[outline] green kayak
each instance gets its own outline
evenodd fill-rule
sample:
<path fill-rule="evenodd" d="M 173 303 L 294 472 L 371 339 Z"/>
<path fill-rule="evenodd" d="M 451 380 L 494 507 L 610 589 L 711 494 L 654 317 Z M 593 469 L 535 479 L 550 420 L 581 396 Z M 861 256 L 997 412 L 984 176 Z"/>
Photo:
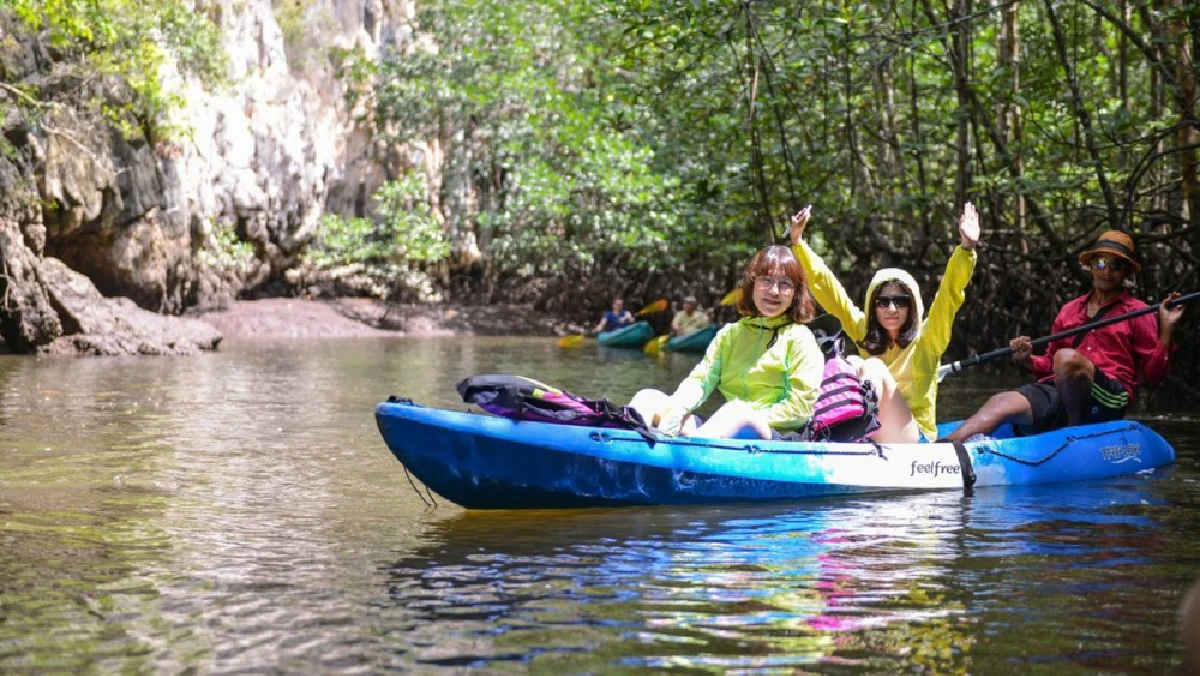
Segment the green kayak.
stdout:
<path fill-rule="evenodd" d="M 686 353 L 703 353 L 720 328 L 713 324 L 706 327 L 684 335 L 673 337 L 666 342 L 666 348 L 671 351 Z"/>
<path fill-rule="evenodd" d="M 600 345 L 611 347 L 628 348 L 640 348 L 654 335 L 654 331 L 650 324 L 644 321 L 640 321 L 628 326 L 598 334 L 597 341 Z"/>

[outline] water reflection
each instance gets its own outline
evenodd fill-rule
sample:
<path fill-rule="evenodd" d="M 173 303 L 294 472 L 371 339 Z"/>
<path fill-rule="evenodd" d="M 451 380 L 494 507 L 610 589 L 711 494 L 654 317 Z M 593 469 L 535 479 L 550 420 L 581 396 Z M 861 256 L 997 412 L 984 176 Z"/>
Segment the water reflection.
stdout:
<path fill-rule="evenodd" d="M 1099 484 L 982 490 L 971 498 L 945 493 L 738 507 L 470 513 L 445 504 L 428 510 L 410 486 L 373 425 L 373 406 L 393 393 L 435 406 L 461 407 L 453 383 L 478 372 L 509 372 L 535 377 L 590 397 L 627 398 L 640 387 L 674 388 L 697 358 L 588 348 L 563 352 L 546 339 L 482 338 L 457 340 L 286 341 L 243 345 L 193 359 L 0 360 L 0 671 L 433 671 L 659 672 L 664 671 L 858 672 L 1095 669 L 1163 672 L 1178 663 L 1173 621 L 1180 594 L 1200 573 L 1200 467 L 1196 466 L 1200 427 L 1172 416 L 1151 421 L 1181 453 L 1175 471 Z M 963 378 L 945 383 L 943 416 L 962 415 L 996 384 Z"/>
<path fill-rule="evenodd" d="M 1097 594 L 1105 590 L 1084 571 L 1101 566 L 1110 574 L 1121 567 L 1148 563 L 1140 553 L 1158 545 L 1153 510 L 1163 505 L 1148 477 L 1135 477 L 1104 484 L 1061 489 L 1049 505 L 1035 491 L 988 489 L 971 498 L 927 494 L 810 504 L 799 507 L 764 506 L 676 509 L 581 510 L 566 512 L 464 512 L 430 523 L 426 535 L 432 542 L 388 567 L 387 599 L 411 613 L 414 626 L 430 626 L 430 634 L 412 641 L 415 663 L 486 667 L 517 657 L 550 669 L 609 669 L 613 664 L 654 669 L 685 667 L 708 669 L 839 667 L 897 668 L 915 663 L 941 671 L 969 671 L 978 631 L 975 614 L 1010 605 L 1020 593 L 1010 576 L 1019 574 L 1024 582 L 1046 578 L 1051 594 Z"/>

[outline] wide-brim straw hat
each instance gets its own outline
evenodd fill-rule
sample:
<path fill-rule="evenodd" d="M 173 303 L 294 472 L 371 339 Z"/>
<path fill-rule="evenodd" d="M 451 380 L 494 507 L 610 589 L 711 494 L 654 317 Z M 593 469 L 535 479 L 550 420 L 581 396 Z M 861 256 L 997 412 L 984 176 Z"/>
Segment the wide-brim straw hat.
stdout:
<path fill-rule="evenodd" d="M 1126 261 L 1136 273 L 1141 271 L 1141 265 L 1136 259 L 1135 246 L 1131 237 L 1122 231 L 1111 230 L 1103 233 L 1093 245 L 1079 255 L 1079 260 L 1082 265 L 1090 266 L 1091 260 L 1095 255 L 1102 254 L 1118 257 Z"/>

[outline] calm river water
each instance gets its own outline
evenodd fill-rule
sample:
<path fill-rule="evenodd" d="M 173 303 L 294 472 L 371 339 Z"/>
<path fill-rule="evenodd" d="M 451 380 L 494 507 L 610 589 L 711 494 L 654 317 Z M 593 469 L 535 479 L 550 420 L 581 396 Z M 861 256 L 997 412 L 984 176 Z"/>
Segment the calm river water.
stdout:
<path fill-rule="evenodd" d="M 459 338 L 304 341 L 232 345 L 220 353 L 190 358 L 0 359 L 0 672 L 436 671 L 613 673 L 664 672 L 840 673 L 918 671 L 990 673 L 1160 673 L 1177 668 L 1176 612 L 1183 590 L 1200 574 L 1200 423 L 1179 412 L 1149 419 L 1178 449 L 1179 463 L 1164 472 L 1100 483 L 982 491 L 969 498 L 950 492 L 751 506 L 488 513 L 424 506 L 375 430 L 373 406 L 393 393 L 427 404 L 462 407 L 452 384 L 469 374 L 502 371 L 538 377 L 581 394 L 624 400 L 641 386 L 674 387 L 696 360 L 676 354 L 662 360 L 590 347 L 563 352 L 548 338 Z M 943 418 L 962 416 L 999 383 L 962 374 L 946 380 L 941 401 Z"/>

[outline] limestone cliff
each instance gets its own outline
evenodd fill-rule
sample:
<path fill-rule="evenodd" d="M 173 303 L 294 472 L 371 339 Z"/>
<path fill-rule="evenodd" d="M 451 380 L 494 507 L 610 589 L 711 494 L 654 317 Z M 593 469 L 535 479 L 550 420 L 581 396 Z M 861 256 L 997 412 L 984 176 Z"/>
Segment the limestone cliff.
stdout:
<path fill-rule="evenodd" d="M 78 83 L 56 73 L 53 52 L 36 39 L 2 41 L 0 72 L 6 82 L 37 82 L 54 100 L 44 117 L 33 123 L 16 111 L 16 88 L 0 87 L 0 125 L 10 150 L 0 158 L 0 252 L 4 266 L 4 303 L 0 305 L 0 331 L 11 350 L 34 351 L 78 330 L 77 322 L 67 321 L 50 285 L 65 276 L 42 274 L 42 257 L 52 257 L 85 276 L 105 297 L 125 297 L 154 313 L 179 314 L 189 308 L 218 308 L 237 295 L 272 289 L 296 263 L 323 212 L 362 213 L 364 198 L 389 177 L 386 166 L 394 165 L 395 149 L 379 148 L 344 104 L 343 86 L 331 66 L 332 48 L 355 48 L 374 58 L 383 50 L 401 50 L 407 39 L 408 1 L 386 4 L 377 0 L 301 0 L 275 6 L 268 0 L 218 0 L 204 9 L 220 27 L 229 70 L 223 84 L 207 89 L 186 74 L 168 67 L 162 85 L 181 94 L 185 105 L 171 114 L 170 125 L 184 132 L 154 144 L 118 133 L 102 115 L 78 103 L 111 83 Z"/>

